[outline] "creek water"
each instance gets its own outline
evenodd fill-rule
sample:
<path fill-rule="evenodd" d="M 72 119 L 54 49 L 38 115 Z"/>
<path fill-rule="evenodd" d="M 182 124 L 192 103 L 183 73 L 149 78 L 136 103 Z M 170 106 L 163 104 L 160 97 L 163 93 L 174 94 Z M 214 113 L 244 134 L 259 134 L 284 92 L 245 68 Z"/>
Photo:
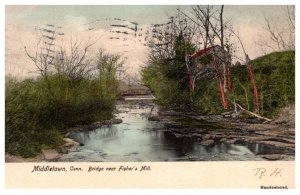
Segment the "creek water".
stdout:
<path fill-rule="evenodd" d="M 111 162 L 148 162 L 171 161 L 219 161 L 242 160 L 264 160 L 254 154 L 263 149 L 260 145 L 241 145 L 220 143 L 210 147 L 203 146 L 196 142 L 188 142 L 171 140 L 166 136 L 164 126 L 158 121 L 149 121 L 148 117 L 152 107 L 146 104 L 142 106 L 140 105 L 128 105 L 122 104 L 117 106 L 118 113 L 116 115 L 117 118 L 121 118 L 123 123 L 106 126 L 90 131 L 72 133 L 72 138 L 85 145 L 70 150 L 68 154 L 64 154 L 58 161 L 80 162 L 80 161 L 89 162 L 98 162 L 102 161 Z"/>

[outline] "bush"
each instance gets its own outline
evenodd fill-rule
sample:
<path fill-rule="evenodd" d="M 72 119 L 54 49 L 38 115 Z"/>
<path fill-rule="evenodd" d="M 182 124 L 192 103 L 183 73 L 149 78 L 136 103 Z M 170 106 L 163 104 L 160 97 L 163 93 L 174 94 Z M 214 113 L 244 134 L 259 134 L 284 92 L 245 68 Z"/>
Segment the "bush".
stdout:
<path fill-rule="evenodd" d="M 78 81 L 72 81 L 63 76 L 53 75 L 46 78 L 40 77 L 36 79 L 27 79 L 23 81 L 19 81 L 8 76 L 6 80 L 5 109 L 5 143 L 6 152 L 25 157 L 35 156 L 43 148 L 52 148 L 62 144 L 62 139 L 65 128 L 81 124 L 85 124 L 111 118 L 114 107 L 115 99 L 107 90 L 105 95 L 98 93 L 100 84 L 98 78 L 90 79 L 82 79 Z"/>
<path fill-rule="evenodd" d="M 166 64 L 162 65 L 158 59 L 150 61 L 150 65 L 142 70 L 142 77 L 144 82 L 152 91 L 156 97 L 159 104 L 176 108 L 190 109 L 208 113 L 220 113 L 225 111 L 222 105 L 217 79 L 205 78 L 196 81 L 196 86 L 194 91 L 190 91 L 187 82 L 187 75 L 182 69 L 178 68 L 176 73 L 172 68 L 172 75 L 178 76 L 171 78 L 161 66 L 167 67 Z M 260 114 L 270 117 L 276 115 L 277 111 L 288 104 L 295 102 L 295 51 L 285 51 L 283 52 L 275 52 L 251 61 L 251 66 L 255 75 L 259 93 L 260 105 Z M 232 106 L 233 101 L 238 103 L 248 110 L 255 111 L 255 98 L 253 94 L 253 87 L 251 79 L 246 67 L 242 65 L 230 67 L 232 85 L 233 89 L 233 93 L 227 93 L 227 99 Z"/>
<path fill-rule="evenodd" d="M 260 103 L 259 106 L 260 114 L 265 116 L 272 117 L 278 112 L 280 108 L 284 107 L 289 104 L 293 104 L 295 100 L 295 51 L 285 51 L 283 52 L 275 52 L 258 58 L 250 62 L 252 68 L 256 79 L 259 93 L 259 99 Z M 249 110 L 255 110 L 255 102 L 253 92 L 253 87 L 251 79 L 245 66 L 232 66 L 231 69 L 234 92 L 230 97 L 232 101 L 234 100 L 239 103 L 244 107 Z"/>

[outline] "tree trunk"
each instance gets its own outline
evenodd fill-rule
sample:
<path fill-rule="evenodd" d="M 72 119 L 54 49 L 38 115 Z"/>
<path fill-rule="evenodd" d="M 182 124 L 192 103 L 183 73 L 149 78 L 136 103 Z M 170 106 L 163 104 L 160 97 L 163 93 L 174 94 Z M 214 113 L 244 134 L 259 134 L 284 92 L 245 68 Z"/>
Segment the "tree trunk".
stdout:
<path fill-rule="evenodd" d="M 223 15 L 224 5 L 221 5 L 220 18 L 220 41 L 221 47 L 224 51 L 225 50 L 224 45 L 224 32 L 223 19 Z M 227 81 L 228 83 L 226 74 L 227 70 L 226 60 L 224 58 L 222 63 L 223 67 L 223 84 L 224 92 L 227 93 L 228 89 L 227 83 Z"/>

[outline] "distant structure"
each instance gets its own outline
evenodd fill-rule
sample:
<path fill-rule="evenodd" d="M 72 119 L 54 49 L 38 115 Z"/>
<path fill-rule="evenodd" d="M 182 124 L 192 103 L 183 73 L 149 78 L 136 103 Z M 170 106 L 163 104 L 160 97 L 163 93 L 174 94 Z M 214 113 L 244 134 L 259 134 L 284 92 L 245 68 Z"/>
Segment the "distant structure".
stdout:
<path fill-rule="evenodd" d="M 144 95 L 151 95 L 151 92 L 149 88 L 143 85 L 139 84 L 129 84 L 123 81 L 118 80 L 120 81 L 118 81 L 117 89 L 117 93 L 122 96 L 127 96 Z"/>
<path fill-rule="evenodd" d="M 212 78 L 217 77 L 223 106 L 227 110 L 229 106 L 226 99 L 226 95 L 227 89 L 230 93 L 232 90 L 230 76 L 231 55 L 220 46 L 216 45 L 211 47 L 205 48 L 194 53 L 194 54 L 186 56 L 186 66 L 188 74 L 189 84 L 191 90 L 194 91 L 195 87 L 195 81 L 199 79 L 204 77 L 208 77 L 208 76 Z M 248 56 L 246 56 L 246 65 L 247 69 L 252 81 L 253 87 L 253 92 L 255 97 L 256 109 L 257 113 L 259 109 L 259 104 L 258 91 L 256 81 L 252 69 L 250 65 L 250 60 Z"/>

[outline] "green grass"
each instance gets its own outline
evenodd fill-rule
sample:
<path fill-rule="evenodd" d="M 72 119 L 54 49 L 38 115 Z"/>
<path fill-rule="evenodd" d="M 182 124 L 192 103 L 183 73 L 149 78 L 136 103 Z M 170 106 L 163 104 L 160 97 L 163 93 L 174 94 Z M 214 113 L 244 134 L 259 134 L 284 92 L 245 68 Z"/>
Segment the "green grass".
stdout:
<path fill-rule="evenodd" d="M 157 99 L 158 104 L 169 107 L 183 109 L 189 109 L 209 114 L 217 114 L 227 111 L 223 109 L 221 101 L 219 89 L 216 79 L 206 78 L 197 81 L 195 91 L 189 91 L 187 75 L 182 74 L 182 70 L 178 68 L 180 78 L 171 78 L 163 72 L 166 71 L 161 67 L 172 66 L 172 64 L 164 65 L 161 62 L 168 63 L 160 60 L 152 60 L 149 66 L 143 69 L 142 74 L 143 81 L 152 91 Z M 284 51 L 282 52 L 275 52 L 258 58 L 251 61 L 251 65 L 257 82 L 260 103 L 259 108 L 259 113 L 264 116 L 271 117 L 275 116 L 279 110 L 289 104 L 294 104 L 295 100 L 295 51 Z M 238 103 L 246 109 L 253 111 L 255 110 L 255 99 L 253 93 L 253 87 L 250 76 L 245 65 L 233 66 L 230 68 L 233 93 L 227 93 L 227 99 L 230 105 L 233 110 L 233 102 Z"/>
<path fill-rule="evenodd" d="M 62 144 L 63 134 L 66 128 L 82 124 L 87 124 L 95 121 L 99 121 L 111 118 L 114 109 L 115 99 L 113 88 L 103 87 L 106 83 L 113 85 L 109 80 L 105 80 L 105 83 L 101 82 L 97 79 L 83 79 L 74 81 L 70 80 L 65 77 L 56 75 L 52 75 L 46 79 L 41 77 L 34 79 L 27 79 L 22 81 L 18 81 L 10 76 L 6 76 L 5 101 L 5 149 L 8 153 L 25 157 L 31 157 L 36 155 L 44 148 L 54 148 Z"/>
<path fill-rule="evenodd" d="M 277 114 L 278 111 L 289 104 L 294 104 L 295 100 L 295 51 L 285 51 L 283 52 L 275 52 L 258 58 L 251 61 L 251 66 L 253 70 L 257 83 L 259 94 L 260 105 L 259 108 L 260 114 L 265 116 L 272 117 Z M 235 101 L 240 103 L 243 107 L 250 110 L 254 110 L 255 104 L 253 93 L 253 88 L 249 74 L 244 66 L 236 66 L 231 68 L 233 88 L 234 88 L 234 94 L 230 98 Z"/>

